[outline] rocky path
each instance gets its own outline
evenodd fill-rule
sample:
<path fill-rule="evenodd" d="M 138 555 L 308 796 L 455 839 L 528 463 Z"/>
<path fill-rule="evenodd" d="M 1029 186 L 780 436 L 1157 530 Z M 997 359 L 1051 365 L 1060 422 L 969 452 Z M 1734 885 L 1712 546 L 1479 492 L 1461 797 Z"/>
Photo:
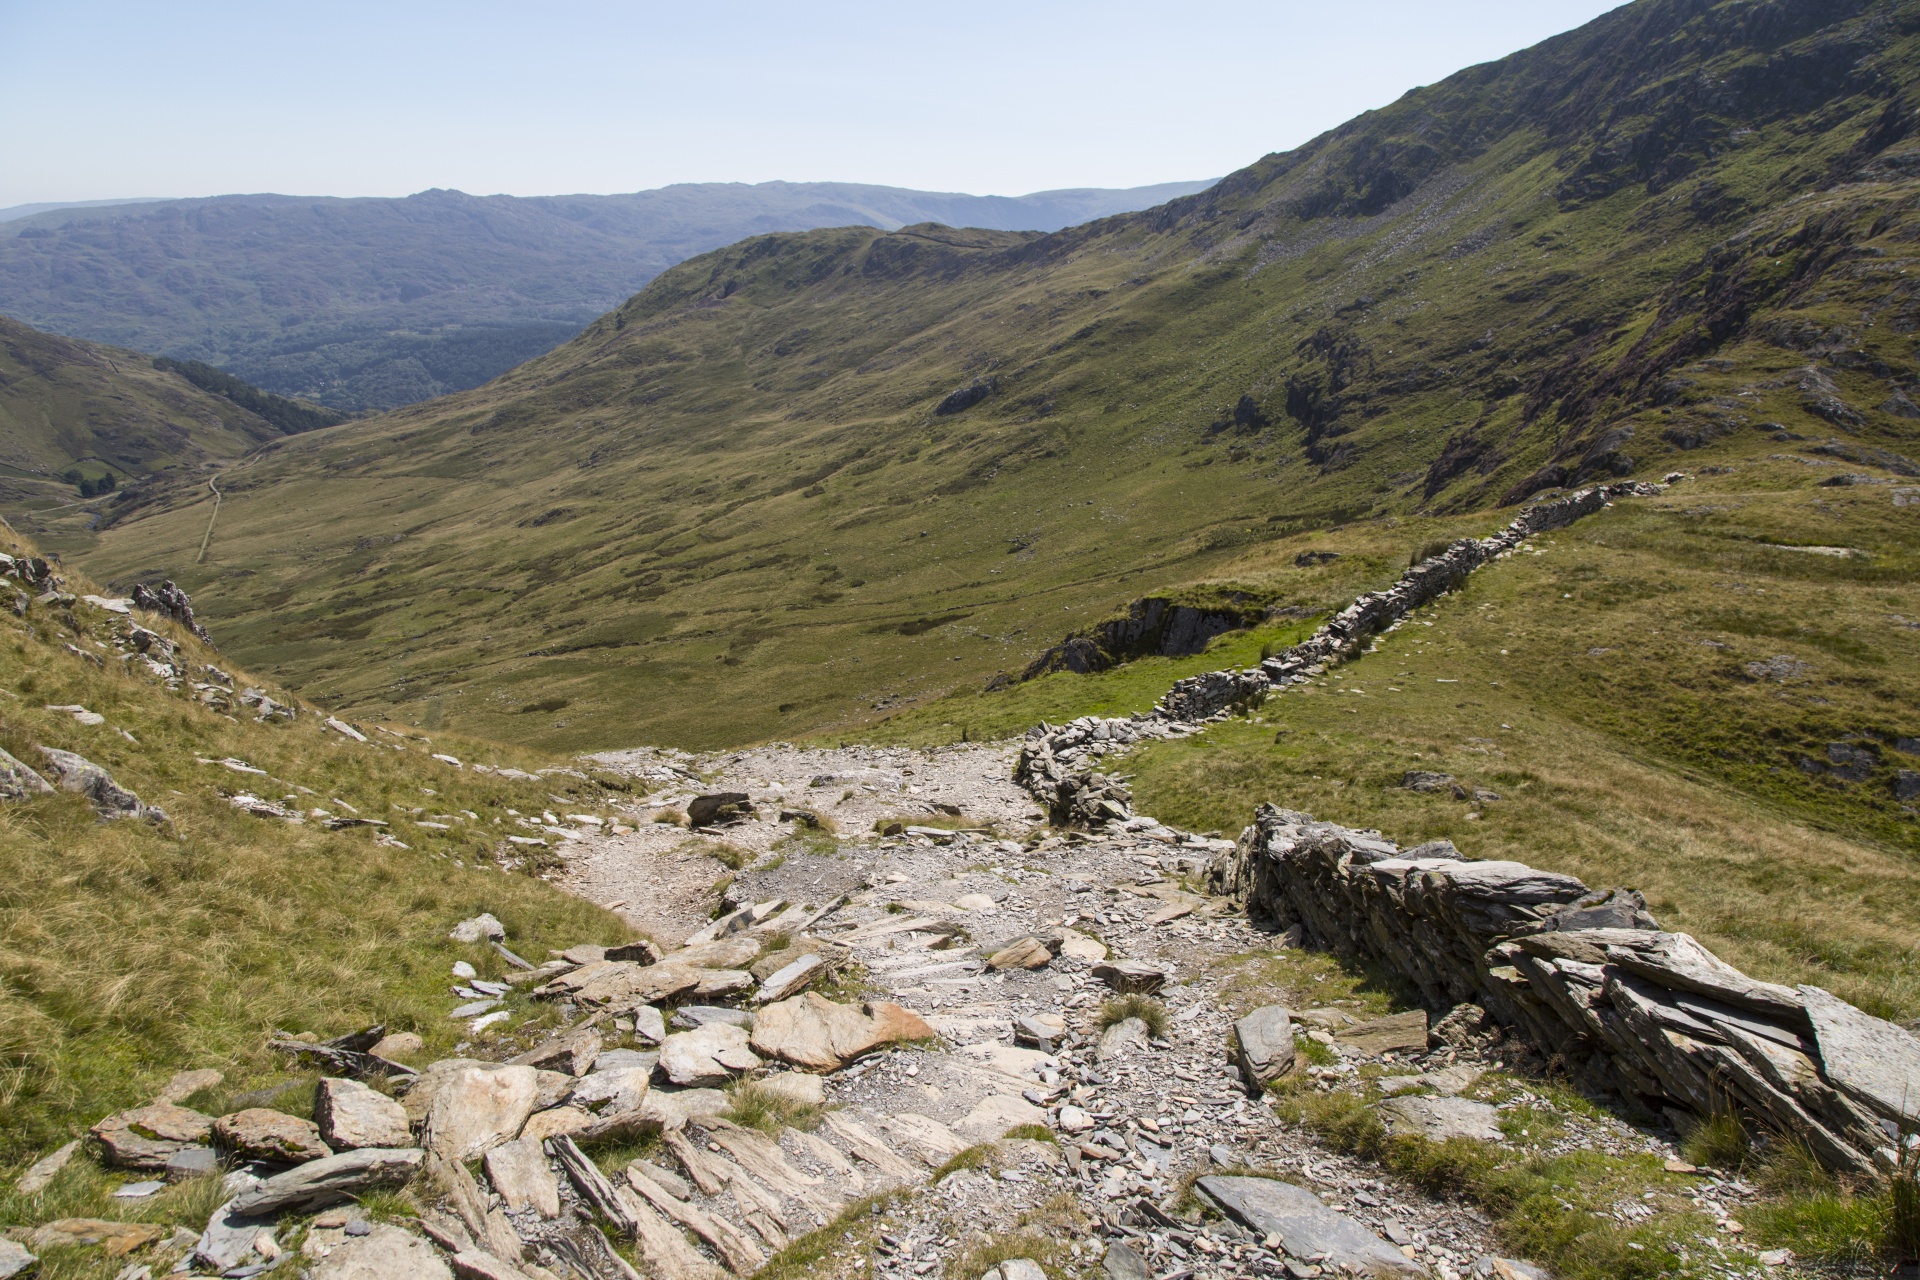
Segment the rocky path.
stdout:
<path fill-rule="evenodd" d="M 1042 1223 L 1079 1224 L 1055 1260 L 1092 1274 L 1205 1277 L 1339 1274 L 1342 1263 L 1372 1274 L 1531 1274 L 1519 1260 L 1501 1259 L 1487 1222 L 1471 1206 L 1430 1197 L 1284 1123 L 1228 1053 L 1234 1021 L 1273 1000 L 1287 1003 L 1299 1028 L 1327 1044 L 1326 1065 L 1302 1067 L 1326 1090 L 1373 1076 L 1402 1077 L 1414 1099 L 1404 1123 L 1437 1137 L 1460 1131 L 1498 1142 L 1503 1113 L 1554 1105 L 1526 1087 L 1498 1089 L 1499 1105 L 1458 1097 L 1512 1062 L 1472 1027 L 1428 1029 L 1424 1012 L 1380 1022 L 1352 999 L 1317 1007 L 1284 974 L 1289 940 L 1257 932 L 1229 902 L 1194 890 L 1230 841 L 1175 831 L 1143 816 L 1103 835 L 1050 834 L 1030 797 L 1009 782 L 1011 751 L 974 745 L 935 752 L 769 748 L 706 760 L 645 751 L 598 757 L 653 787 L 633 804 L 636 817 L 718 791 L 746 792 L 755 814 L 706 833 L 665 826 L 567 841 L 564 883 L 652 928 L 665 944 L 703 940 L 720 845 L 748 851 L 753 860 L 733 874 L 724 905 L 768 917 L 742 934 L 768 940 L 788 921 L 833 910 L 774 953 L 820 951 L 842 972 L 835 997 L 890 1001 L 923 1017 L 939 1042 L 886 1049 L 792 1085 L 827 1108 L 824 1121 L 782 1131 L 777 1144 L 808 1190 L 787 1208 L 794 1231 L 863 1195 L 907 1183 L 919 1187 L 847 1242 L 831 1273 L 908 1277 L 943 1273 L 959 1256 Z M 1663 1140 L 1614 1121 L 1564 1115 L 1561 1145 L 1675 1156 Z M 1312 1193 L 1297 1204 L 1246 1203 L 1202 1218 L 1187 1188 L 1198 1178 L 1223 1204 L 1250 1170 Z M 686 1203 L 718 1220 L 750 1223 L 756 1210 L 733 1183 L 712 1176 L 708 1196 L 683 1160 L 676 1174 Z M 1168 1016 L 1162 1035 L 1136 1024 L 1102 1027 L 1109 1002 L 1134 985 L 1149 990 Z M 954 817 L 973 829 L 873 835 L 876 822 Z M 825 841 L 798 816 L 803 809 L 831 815 L 843 834 Z"/>

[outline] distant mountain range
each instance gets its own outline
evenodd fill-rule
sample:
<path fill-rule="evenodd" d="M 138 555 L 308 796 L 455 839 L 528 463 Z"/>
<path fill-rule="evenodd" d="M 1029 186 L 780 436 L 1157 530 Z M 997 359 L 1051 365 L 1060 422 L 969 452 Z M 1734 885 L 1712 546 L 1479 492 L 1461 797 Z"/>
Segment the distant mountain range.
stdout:
<path fill-rule="evenodd" d="M 269 391 L 351 411 L 380 410 L 474 387 L 564 342 L 674 263 L 757 234 L 856 225 L 892 229 L 923 222 L 1003 230 L 1048 231 L 1154 205 L 1207 187 L 1202 181 L 1123 189 L 1069 189 L 1012 197 L 976 196 L 854 184 L 769 182 L 757 184 L 685 184 L 628 194 L 522 198 L 433 190 L 398 199 L 236 195 L 199 199 L 0 209 L 0 312 L 53 332 L 216 365 Z"/>

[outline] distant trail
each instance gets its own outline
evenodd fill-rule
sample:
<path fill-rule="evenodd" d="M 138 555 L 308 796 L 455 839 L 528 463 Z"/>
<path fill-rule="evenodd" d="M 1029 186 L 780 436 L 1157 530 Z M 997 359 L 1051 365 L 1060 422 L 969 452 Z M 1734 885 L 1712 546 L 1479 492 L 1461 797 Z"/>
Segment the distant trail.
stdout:
<path fill-rule="evenodd" d="M 215 483 L 216 477 L 210 477 L 207 483 L 210 491 L 215 496 L 215 503 L 195 564 L 203 563 L 206 555 L 220 506 L 222 496 Z"/>

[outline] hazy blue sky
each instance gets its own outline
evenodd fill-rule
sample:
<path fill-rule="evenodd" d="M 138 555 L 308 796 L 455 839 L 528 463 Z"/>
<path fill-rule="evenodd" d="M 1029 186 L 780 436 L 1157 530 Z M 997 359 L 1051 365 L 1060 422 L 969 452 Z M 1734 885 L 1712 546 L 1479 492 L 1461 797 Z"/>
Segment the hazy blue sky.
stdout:
<path fill-rule="evenodd" d="M 630 191 L 680 181 L 841 180 L 1000 195 L 1067 186 L 1126 186 L 1220 175 L 1465 66 L 1519 49 L 1614 7 L 1605 0 L 1190 0 L 1186 3 L 978 0 L 966 5 L 629 0 L 332 0 L 298 3 L 270 0 L 0 0 L 0 203 L 265 191 L 343 195 L 399 195 L 431 187 L 523 194 Z"/>

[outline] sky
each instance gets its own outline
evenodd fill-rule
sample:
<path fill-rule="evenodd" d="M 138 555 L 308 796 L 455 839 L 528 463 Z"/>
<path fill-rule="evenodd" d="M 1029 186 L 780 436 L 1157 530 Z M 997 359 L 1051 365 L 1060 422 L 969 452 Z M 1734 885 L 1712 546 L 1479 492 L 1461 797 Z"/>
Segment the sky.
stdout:
<path fill-rule="evenodd" d="M 1604 0 L 1192 0 L 1185 3 L 977 0 L 965 5 L 737 0 L 513 0 L 338 0 L 268 3 L 257 0 L 0 0 L 0 204 L 275 191 L 303 195 L 402 195 L 433 187 L 523 195 L 630 191 L 689 181 L 833 180 L 999 195 L 1076 186 L 1121 187 L 1219 176 L 1449 74 L 1575 27 L 1614 6 Z"/>

